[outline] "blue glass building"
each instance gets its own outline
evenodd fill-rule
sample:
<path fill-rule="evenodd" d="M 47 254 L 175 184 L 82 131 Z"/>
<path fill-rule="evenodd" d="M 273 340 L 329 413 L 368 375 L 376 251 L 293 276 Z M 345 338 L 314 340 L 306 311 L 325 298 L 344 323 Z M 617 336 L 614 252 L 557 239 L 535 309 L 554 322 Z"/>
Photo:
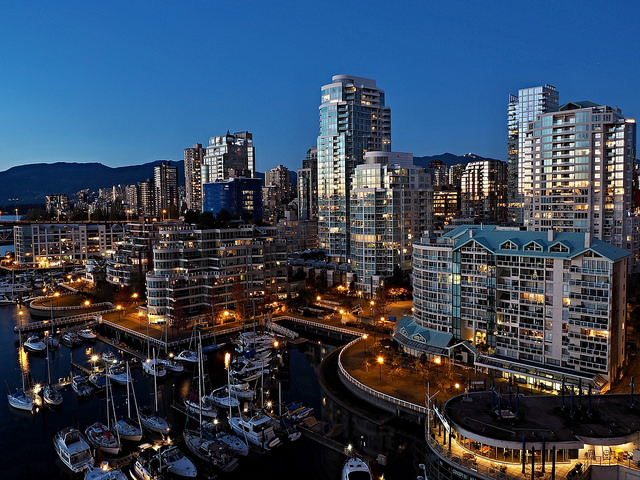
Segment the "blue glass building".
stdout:
<path fill-rule="evenodd" d="M 203 211 L 208 212 L 212 212 L 215 216 L 224 208 L 233 216 L 241 216 L 247 213 L 251 214 L 253 219 L 258 220 L 262 220 L 263 215 L 262 202 L 262 180 L 258 178 L 251 178 L 239 177 L 226 180 L 209 183 L 203 185 Z"/>

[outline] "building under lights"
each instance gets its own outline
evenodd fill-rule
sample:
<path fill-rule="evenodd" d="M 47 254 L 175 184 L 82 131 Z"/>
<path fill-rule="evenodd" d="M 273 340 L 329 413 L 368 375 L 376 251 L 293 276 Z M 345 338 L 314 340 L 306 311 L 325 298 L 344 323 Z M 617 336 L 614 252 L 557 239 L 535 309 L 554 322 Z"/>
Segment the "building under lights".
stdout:
<path fill-rule="evenodd" d="M 476 367 L 498 376 L 511 377 L 516 381 L 544 389 L 558 390 L 563 381 L 588 386 L 601 393 L 620 376 L 625 357 L 626 292 L 628 252 L 592 237 L 589 233 L 536 232 L 496 227 L 462 226 L 437 239 L 425 236 L 413 245 L 413 293 L 416 325 L 451 334 L 456 341 L 467 341 L 477 350 L 474 361 Z"/>
<path fill-rule="evenodd" d="M 85 265 L 90 258 L 102 258 L 114 252 L 123 235 L 124 226 L 116 222 L 109 223 L 84 223 L 80 224 L 64 223 L 51 223 L 23 224 L 14 226 L 15 261 L 18 265 L 43 268 L 50 267 L 58 267 L 66 265 Z"/>
<path fill-rule="evenodd" d="M 432 229 L 433 193 L 431 186 L 431 177 L 424 168 L 413 165 L 413 155 L 409 153 L 383 152 L 367 152 L 365 163 L 357 166 L 352 177 L 350 203 L 351 268 L 354 273 L 357 289 L 369 295 L 375 295 L 376 291 L 383 286 L 384 279 L 393 276 L 396 271 L 406 275 L 411 271 L 412 243 L 423 231 Z"/>
<path fill-rule="evenodd" d="M 212 302 L 216 312 L 236 309 L 237 295 L 240 291 L 245 311 L 236 314 L 250 315 L 253 307 L 266 298 L 282 299 L 287 297 L 287 255 L 285 243 L 275 239 L 275 227 L 257 227 L 253 225 L 244 225 L 234 228 L 210 229 L 197 229 L 180 226 L 160 230 L 157 242 L 153 248 L 153 269 L 146 274 L 149 323 L 172 323 L 179 316 L 189 317 L 201 314 L 210 314 Z"/>
<path fill-rule="evenodd" d="M 331 261 L 341 263 L 349 260 L 351 241 L 349 225 L 350 217 L 351 176 L 356 166 L 364 162 L 364 156 L 367 151 L 391 151 L 391 110 L 385 106 L 385 92 L 377 87 L 375 80 L 345 75 L 334 75 L 331 83 L 323 86 L 321 90 L 321 104 L 319 108 L 320 128 L 317 144 L 318 200 L 318 230 L 319 248 L 323 250 Z"/>
<path fill-rule="evenodd" d="M 634 252 L 629 266 L 635 272 L 640 270 L 640 252 L 633 247 L 639 244 L 633 218 L 633 176 L 636 148 L 636 120 L 624 118 L 620 109 L 585 101 L 566 103 L 555 112 L 539 115 L 535 121 L 529 122 L 521 155 L 523 159 L 524 223 L 528 230 L 543 231 L 550 229 L 568 232 L 590 232 L 593 237 Z"/>

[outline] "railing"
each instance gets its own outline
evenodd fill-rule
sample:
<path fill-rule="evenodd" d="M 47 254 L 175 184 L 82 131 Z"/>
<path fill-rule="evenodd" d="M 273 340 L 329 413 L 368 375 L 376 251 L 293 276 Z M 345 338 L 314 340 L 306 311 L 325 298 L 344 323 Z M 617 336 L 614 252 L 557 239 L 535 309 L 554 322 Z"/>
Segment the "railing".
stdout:
<path fill-rule="evenodd" d="M 280 319 L 284 319 L 312 327 L 325 329 L 348 335 L 361 337 L 361 333 L 355 330 L 350 329 L 327 324 L 308 320 L 286 315 L 277 317 Z"/>
<path fill-rule="evenodd" d="M 56 327 L 84 322 L 94 321 L 97 323 L 96 317 L 100 314 L 96 312 L 95 312 L 52 320 L 48 320 L 37 322 L 31 322 L 25 325 L 18 325 L 14 326 L 14 332 L 18 333 L 50 329 Z"/>
<path fill-rule="evenodd" d="M 338 358 L 339 371 L 344 378 L 360 390 L 367 394 L 384 402 L 414 412 L 421 414 L 426 416 L 428 411 L 426 407 L 409 402 L 378 391 L 366 385 L 356 379 L 348 373 L 342 364 L 342 355 L 346 349 L 363 340 L 362 338 L 357 338 L 345 346 L 341 351 Z"/>

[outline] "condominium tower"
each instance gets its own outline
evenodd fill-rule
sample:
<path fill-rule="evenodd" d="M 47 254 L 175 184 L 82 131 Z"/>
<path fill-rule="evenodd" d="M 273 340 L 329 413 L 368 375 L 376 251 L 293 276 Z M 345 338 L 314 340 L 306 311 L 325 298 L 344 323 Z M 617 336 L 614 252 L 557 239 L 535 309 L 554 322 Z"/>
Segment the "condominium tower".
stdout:
<path fill-rule="evenodd" d="M 318 190 L 318 228 L 319 246 L 332 261 L 347 262 L 350 252 L 350 237 L 348 225 L 350 217 L 350 179 L 356 166 L 364 162 L 364 154 L 368 151 L 391 151 L 391 118 L 390 109 L 385 106 L 385 93 L 376 86 L 375 80 L 345 75 L 332 76 L 332 83 L 323 86 L 321 90 L 321 104 L 319 108 L 319 135 L 317 140 Z"/>
<path fill-rule="evenodd" d="M 171 214 L 170 209 L 178 207 L 178 187 L 177 174 L 178 170 L 176 166 L 172 166 L 167 162 L 162 162 L 162 165 L 154 167 L 154 188 L 155 210 L 155 214 L 159 216 L 162 215 Z"/>
<path fill-rule="evenodd" d="M 234 176 L 252 178 L 255 176 L 255 152 L 251 133 L 246 131 L 230 134 L 228 131 L 226 135 L 211 137 L 204 156 L 201 167 L 201 176 L 200 180 L 202 185 L 218 181 L 222 181 Z"/>
<path fill-rule="evenodd" d="M 566 103 L 557 112 L 540 115 L 535 121 L 529 122 L 523 149 L 523 183 L 525 196 L 524 223 L 529 230 L 544 231 L 551 229 L 570 232 L 590 232 L 593 237 L 628 250 L 634 250 L 636 233 L 632 227 L 633 189 L 633 170 L 635 161 L 636 125 L 633 119 L 624 118 L 620 109 L 585 101 Z"/>
<path fill-rule="evenodd" d="M 365 163 L 356 167 L 352 179 L 352 187 L 350 197 L 351 264 L 356 277 L 357 289 L 373 296 L 379 288 L 384 287 L 383 280 L 396 274 L 407 274 L 411 270 L 412 244 L 424 230 L 432 230 L 433 192 L 431 185 L 431 177 L 424 168 L 413 165 L 413 156 L 409 153 L 383 152 L 367 152 Z"/>
<path fill-rule="evenodd" d="M 201 144 L 194 144 L 193 148 L 188 148 L 184 149 L 184 162 L 185 184 L 186 203 L 189 210 L 202 211 L 202 193 L 201 168 L 205 151 Z"/>
<path fill-rule="evenodd" d="M 559 390 L 564 378 L 602 392 L 619 376 L 625 361 L 625 338 L 627 263 L 628 252 L 592 237 L 589 233 L 537 232 L 483 226 L 462 226 L 438 238 L 424 238 L 413 245 L 413 286 L 415 322 L 423 327 L 450 333 L 457 339 L 469 342 L 477 349 L 475 366 L 499 376 L 509 377 L 535 387 Z"/>
<path fill-rule="evenodd" d="M 509 94 L 508 115 L 508 186 L 509 218 L 511 222 L 521 225 L 523 221 L 522 209 L 524 200 L 524 194 L 522 180 L 522 154 L 525 135 L 529 122 L 536 121 L 537 115 L 557 110 L 559 99 L 559 94 L 555 86 L 544 84 L 546 85 L 520 89 L 517 95 Z"/>

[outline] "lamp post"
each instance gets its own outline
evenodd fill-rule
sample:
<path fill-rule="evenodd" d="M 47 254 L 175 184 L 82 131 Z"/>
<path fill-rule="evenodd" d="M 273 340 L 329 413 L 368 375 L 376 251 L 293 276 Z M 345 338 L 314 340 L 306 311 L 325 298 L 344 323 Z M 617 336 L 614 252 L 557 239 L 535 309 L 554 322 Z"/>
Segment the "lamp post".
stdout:
<path fill-rule="evenodd" d="M 434 362 L 436 366 L 436 377 L 438 377 L 439 371 L 439 366 L 441 363 L 441 359 L 440 357 L 436 357 L 434 361 Z"/>
<path fill-rule="evenodd" d="M 139 327 L 141 328 L 142 324 L 141 326 L 143 314 L 143 312 L 141 311 L 138 312 L 139 322 Z"/>
<path fill-rule="evenodd" d="M 363 333 L 362 340 L 363 338 L 364 352 L 366 356 L 367 349 L 366 345 L 366 341 L 368 337 L 368 335 Z"/>
<path fill-rule="evenodd" d="M 384 362 L 384 358 L 382 356 L 378 356 L 377 359 L 377 361 L 379 365 L 379 379 L 381 383 L 381 374 L 382 366 Z"/>
<path fill-rule="evenodd" d="M 165 216 L 167 212 L 167 210 L 165 209 L 162 210 L 163 217 L 162 218 L 164 223 L 165 220 Z"/>
<path fill-rule="evenodd" d="M 122 306 L 117 304 L 116 309 L 118 312 L 118 320 L 120 323 L 120 311 L 122 310 Z"/>

